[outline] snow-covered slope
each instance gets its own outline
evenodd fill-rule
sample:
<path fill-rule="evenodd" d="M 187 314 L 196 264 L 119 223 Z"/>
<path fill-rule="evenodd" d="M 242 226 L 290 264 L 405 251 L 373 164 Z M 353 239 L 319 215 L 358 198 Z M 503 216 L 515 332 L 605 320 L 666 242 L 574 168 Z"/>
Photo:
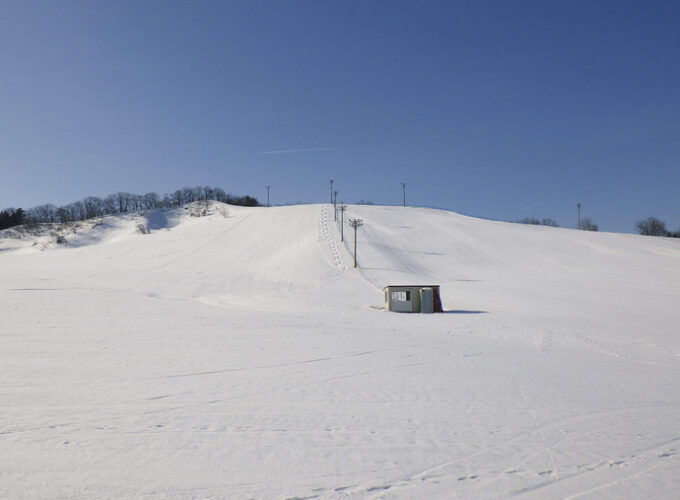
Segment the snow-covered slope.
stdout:
<path fill-rule="evenodd" d="M 680 241 L 667 239 L 578 231 L 484 221 L 436 210 L 395 207 L 351 206 L 344 215 L 365 220 L 358 234 L 359 269 L 352 268 L 353 235 L 346 226 L 344 243 L 329 205 L 258 208 L 215 206 L 208 217 L 192 217 L 183 209 L 100 219 L 71 229 L 48 228 L 18 238 L 0 232 L 0 498 L 93 497 L 196 498 L 495 498 L 516 495 L 522 498 L 670 498 L 680 487 Z M 445 314 L 407 315 L 382 311 L 384 284 L 440 283 Z M 56 245 L 56 233 L 67 241 Z"/>

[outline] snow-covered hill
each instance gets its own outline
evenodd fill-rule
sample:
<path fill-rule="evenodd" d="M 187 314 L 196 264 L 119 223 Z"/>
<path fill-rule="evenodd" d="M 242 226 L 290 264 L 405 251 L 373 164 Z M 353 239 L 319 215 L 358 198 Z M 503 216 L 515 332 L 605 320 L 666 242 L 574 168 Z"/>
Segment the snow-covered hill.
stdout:
<path fill-rule="evenodd" d="M 484 221 L 437 210 L 398 207 L 350 206 L 344 216 L 363 218 L 358 244 L 359 269 L 352 268 L 353 235 L 347 226 L 343 243 L 330 205 L 247 208 L 215 204 L 207 217 L 191 217 L 185 209 L 104 218 L 71 227 L 0 232 L 0 498 L 456 498 L 601 498 L 670 498 L 680 489 L 680 241 Z M 384 312 L 382 286 L 409 283 L 440 284 L 445 314 L 409 315 Z"/>

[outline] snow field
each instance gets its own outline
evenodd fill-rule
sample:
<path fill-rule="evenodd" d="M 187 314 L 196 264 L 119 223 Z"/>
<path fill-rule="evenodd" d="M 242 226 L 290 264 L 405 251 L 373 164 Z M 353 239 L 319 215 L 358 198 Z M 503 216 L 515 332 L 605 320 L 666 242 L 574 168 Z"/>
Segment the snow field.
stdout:
<path fill-rule="evenodd" d="M 80 228 L 64 247 L 32 246 L 33 239 L 0 243 L 0 318 L 0 498 L 482 498 L 671 498 L 680 488 L 680 244 L 672 240 L 526 226 L 478 220 L 436 210 L 394 207 L 350 206 L 345 216 L 365 219 L 358 233 L 359 270 L 351 267 L 352 232 L 347 230 L 342 244 L 329 205 L 270 208 L 223 207 L 208 217 L 194 218 L 179 210 L 104 219 L 100 225 Z M 440 283 L 445 314 L 407 315 L 381 311 L 384 284 Z M 137 232 L 141 222 L 151 234 Z"/>

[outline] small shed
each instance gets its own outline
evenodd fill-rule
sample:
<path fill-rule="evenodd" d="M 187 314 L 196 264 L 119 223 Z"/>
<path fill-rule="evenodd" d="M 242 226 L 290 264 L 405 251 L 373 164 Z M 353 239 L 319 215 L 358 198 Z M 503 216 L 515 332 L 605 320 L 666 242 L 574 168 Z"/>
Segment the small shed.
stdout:
<path fill-rule="evenodd" d="M 441 312 L 443 311 L 441 302 L 439 285 L 389 285 L 384 287 L 385 299 L 385 307 L 387 311 L 402 312 L 425 313 Z"/>

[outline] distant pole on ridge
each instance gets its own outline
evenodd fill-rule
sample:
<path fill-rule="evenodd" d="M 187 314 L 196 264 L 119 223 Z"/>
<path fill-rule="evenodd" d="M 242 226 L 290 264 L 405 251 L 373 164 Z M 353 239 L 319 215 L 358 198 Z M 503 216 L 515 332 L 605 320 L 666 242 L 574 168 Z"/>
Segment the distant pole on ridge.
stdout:
<path fill-rule="evenodd" d="M 577 227 L 580 231 L 581 227 L 581 218 L 580 211 L 582 204 L 579 202 L 576 203 L 578 217 L 577 222 Z"/>
<path fill-rule="evenodd" d="M 267 207 L 271 206 L 270 205 L 270 197 L 269 195 L 271 186 L 270 185 L 266 185 L 268 186 L 265 186 L 267 190 Z"/>
<path fill-rule="evenodd" d="M 331 200 L 331 204 L 333 204 L 333 187 L 334 179 L 330 179 L 330 188 Z"/>
<path fill-rule="evenodd" d="M 406 204 L 406 200 L 405 191 L 406 184 L 405 182 L 401 182 L 402 189 L 403 195 L 403 205 L 405 208 Z"/>
<path fill-rule="evenodd" d="M 349 220 L 349 224 L 354 230 L 354 266 L 356 269 L 357 265 L 357 229 L 363 225 L 363 220 L 361 219 L 351 219 Z"/>

